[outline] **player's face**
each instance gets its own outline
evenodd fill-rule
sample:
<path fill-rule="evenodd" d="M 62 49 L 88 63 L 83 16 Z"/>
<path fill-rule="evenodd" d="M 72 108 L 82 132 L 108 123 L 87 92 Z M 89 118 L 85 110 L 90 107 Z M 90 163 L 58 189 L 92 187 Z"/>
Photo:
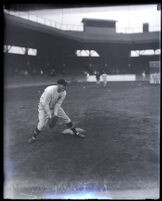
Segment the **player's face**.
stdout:
<path fill-rule="evenodd" d="M 58 84 L 58 92 L 62 92 L 65 91 L 66 87 L 64 85 Z"/>

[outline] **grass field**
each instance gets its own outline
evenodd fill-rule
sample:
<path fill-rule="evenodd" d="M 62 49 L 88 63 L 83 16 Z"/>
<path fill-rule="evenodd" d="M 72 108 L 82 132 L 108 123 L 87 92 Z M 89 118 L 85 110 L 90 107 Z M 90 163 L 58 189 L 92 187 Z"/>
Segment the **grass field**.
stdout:
<path fill-rule="evenodd" d="M 159 198 L 159 167 L 160 159 L 159 155 L 160 137 L 160 86 L 153 86 L 143 82 L 118 82 L 116 83 L 110 83 L 106 88 L 100 87 L 98 89 L 95 83 L 77 83 L 69 84 L 67 91 L 67 96 L 63 108 L 76 125 L 86 130 L 86 139 L 80 139 L 60 133 L 67 127 L 60 122 L 52 131 L 48 129 L 42 132 L 37 142 L 31 145 L 27 142 L 33 131 L 37 123 L 37 106 L 41 93 L 46 86 L 38 86 L 11 88 L 5 89 L 4 120 L 4 165 L 5 175 L 4 196 L 7 198 L 64 198 L 71 194 L 81 193 L 82 195 L 86 193 L 98 193 L 95 198 L 99 198 L 99 193 L 106 198 L 118 199 L 127 198 L 131 199 L 136 198 Z"/>

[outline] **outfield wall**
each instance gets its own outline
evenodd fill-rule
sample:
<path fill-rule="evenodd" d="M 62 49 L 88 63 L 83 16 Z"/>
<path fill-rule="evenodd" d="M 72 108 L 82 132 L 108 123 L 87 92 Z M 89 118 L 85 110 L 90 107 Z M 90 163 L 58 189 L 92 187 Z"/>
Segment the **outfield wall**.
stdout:
<path fill-rule="evenodd" d="M 108 75 L 107 77 L 107 81 L 136 81 L 136 75 L 134 74 L 125 74 L 123 75 Z M 87 81 L 90 82 L 96 82 L 96 76 L 94 75 L 90 75 L 88 76 L 87 77 Z M 102 75 L 100 78 L 100 81 L 104 81 L 102 79 Z"/>

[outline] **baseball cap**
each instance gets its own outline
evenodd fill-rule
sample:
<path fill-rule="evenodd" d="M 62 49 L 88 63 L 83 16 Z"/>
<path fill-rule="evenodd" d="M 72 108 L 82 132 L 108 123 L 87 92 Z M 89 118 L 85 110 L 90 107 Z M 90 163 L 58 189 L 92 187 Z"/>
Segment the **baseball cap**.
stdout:
<path fill-rule="evenodd" d="M 62 85 L 67 86 L 67 82 L 63 79 L 59 79 L 57 82 L 57 84 L 61 84 Z"/>

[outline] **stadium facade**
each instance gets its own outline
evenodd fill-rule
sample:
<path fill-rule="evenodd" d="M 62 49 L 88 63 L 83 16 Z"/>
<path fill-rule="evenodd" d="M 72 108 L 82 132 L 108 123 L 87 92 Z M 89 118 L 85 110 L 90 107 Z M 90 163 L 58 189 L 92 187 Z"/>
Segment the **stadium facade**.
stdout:
<path fill-rule="evenodd" d="M 29 73 L 33 74 L 42 71 L 48 74 L 53 70 L 57 74 L 80 74 L 86 71 L 91 74 L 96 70 L 105 71 L 109 74 L 140 74 L 144 71 L 149 74 L 149 61 L 160 61 L 160 54 L 146 55 L 140 55 L 137 57 L 131 57 L 131 51 L 142 50 L 144 51 L 150 49 L 154 51 L 161 49 L 160 44 L 161 39 L 160 36 L 160 31 L 149 31 L 149 24 L 143 24 L 143 33 L 116 33 L 116 21 L 112 20 L 86 19 L 86 18 L 82 20 L 83 26 L 84 27 L 83 31 L 70 31 L 64 30 L 18 17 L 5 12 L 4 15 L 4 44 L 6 48 L 4 55 L 4 63 L 7 73 L 14 73 L 16 68 L 17 71 L 25 70 Z M 83 50 L 91 52 L 91 50 L 97 52 L 99 56 L 94 57 L 90 55 L 86 57 L 78 56 L 76 55 L 77 50 Z M 24 47 L 24 54 L 21 55 L 17 54 L 9 54 L 9 48 L 12 46 Z M 37 50 L 37 56 L 29 56 L 27 52 L 28 48 L 32 48 Z"/>

